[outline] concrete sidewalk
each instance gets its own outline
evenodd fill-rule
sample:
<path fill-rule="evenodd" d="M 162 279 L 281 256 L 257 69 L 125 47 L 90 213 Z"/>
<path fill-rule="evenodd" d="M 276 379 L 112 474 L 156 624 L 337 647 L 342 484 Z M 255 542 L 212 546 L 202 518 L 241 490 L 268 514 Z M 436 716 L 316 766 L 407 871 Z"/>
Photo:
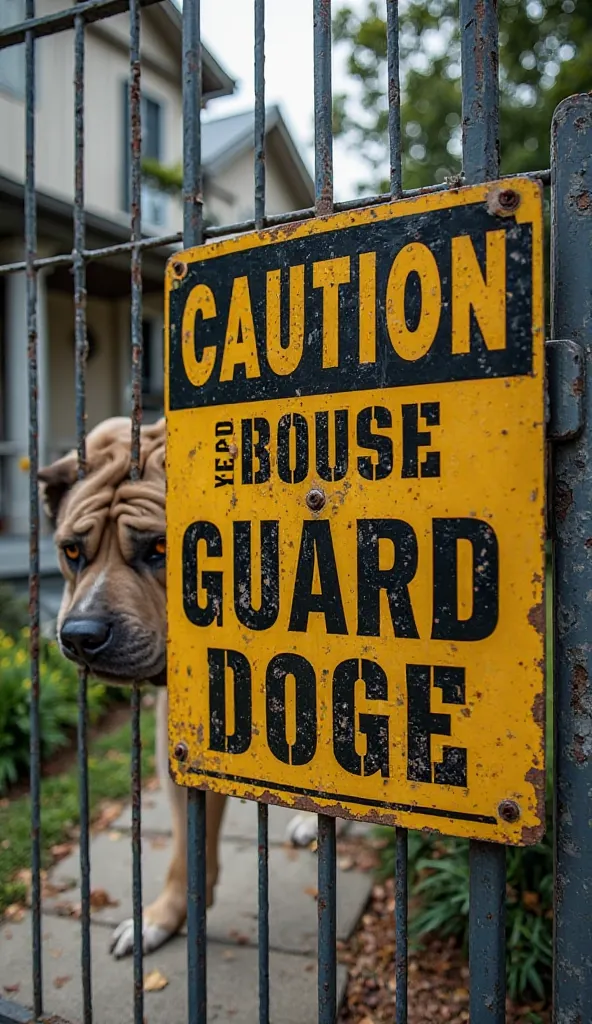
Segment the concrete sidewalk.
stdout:
<path fill-rule="evenodd" d="M 221 871 L 216 904 L 208 914 L 208 1021 L 254 1024 L 258 1021 L 257 920 L 257 805 L 232 799 L 227 808 L 221 843 Z M 284 829 L 293 812 L 272 806 L 269 811 L 270 947 L 271 1020 L 276 1024 L 312 1024 L 316 1021 L 317 883 L 317 856 L 309 850 L 295 850 L 284 845 Z M 112 904 L 92 912 L 92 938 L 94 1024 L 132 1024 L 132 959 L 117 962 L 107 952 L 111 929 L 131 913 L 131 877 L 130 812 L 128 807 L 110 830 L 93 836 L 91 847 L 91 888 L 104 891 Z M 79 899 L 78 849 L 53 869 L 49 881 L 64 891 L 44 902 L 43 931 L 45 1013 L 58 1015 L 74 1023 L 82 1019 L 79 921 L 68 915 Z M 186 1020 L 186 937 L 181 935 L 145 958 L 145 974 L 157 969 L 169 983 L 160 991 L 145 993 L 145 1024 L 183 1024 Z M 150 902 L 159 892 L 168 867 L 170 843 L 168 806 L 160 791 L 146 792 L 143 798 L 143 863 L 144 903 Z M 21 922 L 9 922 L 0 928 L 0 995 L 31 1006 L 31 932 L 28 914 Z M 344 940 L 351 934 L 369 897 L 372 874 L 352 869 L 350 859 L 338 871 L 337 937 Z M 339 992 L 344 991 L 345 971 L 340 967 L 338 978 Z M 348 835 L 364 833 L 365 826 L 355 826 Z"/>

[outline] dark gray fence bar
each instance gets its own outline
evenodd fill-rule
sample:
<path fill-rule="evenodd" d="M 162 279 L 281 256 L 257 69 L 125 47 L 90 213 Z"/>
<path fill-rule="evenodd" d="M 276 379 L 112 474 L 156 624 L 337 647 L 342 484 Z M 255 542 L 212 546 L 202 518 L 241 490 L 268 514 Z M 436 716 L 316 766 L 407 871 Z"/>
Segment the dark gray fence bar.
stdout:
<path fill-rule="evenodd" d="M 590 541 L 592 534 L 592 389 L 589 369 L 592 352 L 592 293 L 590 287 L 590 255 L 592 251 L 592 95 L 584 94 L 564 99 L 555 112 L 552 128 L 552 337 L 568 339 L 582 347 L 585 372 L 580 381 L 584 409 L 583 428 L 579 436 L 554 446 L 554 527 L 555 675 L 555 880 L 553 1017 L 555 1024 L 575 1024 L 589 1020 L 592 1006 L 592 830 L 590 826 L 590 794 L 592 790 L 592 654 L 590 643 L 589 595 L 592 584 Z"/>
<path fill-rule="evenodd" d="M 183 244 L 187 247 L 198 245 L 203 241 L 203 189 L 201 159 L 202 62 L 200 24 L 200 0 L 185 0 L 183 7 L 183 52 L 182 65 L 183 87 Z M 206 792 L 188 788 L 188 832 L 187 855 L 188 886 L 187 919 L 188 995 L 188 1024 L 207 1024 L 206 889 Z"/>
<path fill-rule="evenodd" d="M 141 193 L 142 179 L 141 160 L 142 152 L 140 41 L 140 0 L 130 0 L 130 76 L 128 106 L 129 112 L 131 228 L 131 385 L 132 396 L 131 425 L 131 455 L 130 478 L 137 481 L 140 475 L 140 440 L 142 384 L 142 255 L 135 243 L 141 239 Z M 141 808 L 141 730 L 140 725 L 141 691 L 139 685 L 133 684 L 131 701 L 132 711 L 132 855 L 134 1024 L 144 1024 L 143 959 L 143 924 Z"/>
<path fill-rule="evenodd" d="M 255 99 L 254 124 L 254 201 L 255 227 L 258 231 L 264 226 L 265 216 L 265 188 L 266 184 L 265 171 L 265 148 L 266 130 L 265 91 L 265 0 L 254 0 L 254 77 Z"/>
<path fill-rule="evenodd" d="M 315 163 L 315 213 L 319 216 L 333 212 L 333 147 L 332 124 L 331 46 L 331 0 L 314 0 L 313 10 L 314 82 Z"/>
<path fill-rule="evenodd" d="M 40 694 L 39 649 L 40 630 L 39 615 L 39 530 L 40 526 L 38 481 L 39 455 L 38 335 L 37 330 L 37 275 L 34 265 L 37 254 L 37 224 L 35 182 L 36 174 L 35 130 L 36 90 L 35 38 L 31 31 L 27 31 L 25 37 L 25 91 L 26 95 L 25 134 L 26 158 L 24 195 L 27 326 L 28 387 L 29 393 L 29 459 L 30 463 L 29 590 L 31 682 L 30 727 L 30 762 L 32 873 L 32 935 L 34 1012 L 37 1017 L 42 1014 L 43 1002 L 41 925 L 40 778 L 41 773 L 40 750 L 40 718 L 39 714 Z M 35 0 L 26 0 L 26 18 L 35 18 Z"/>
<path fill-rule="evenodd" d="M 259 1024 L 269 1024 L 269 863 L 268 805 L 260 802 L 257 806 L 258 822 L 258 956 L 259 978 Z"/>
<path fill-rule="evenodd" d="M 462 67 L 462 136 L 463 170 L 467 184 L 497 178 L 499 171 L 499 130 L 498 35 L 497 0 L 460 0 L 461 63 Z"/>
<path fill-rule="evenodd" d="M 408 1016 L 408 860 L 408 835 L 407 830 L 399 827 L 395 829 L 395 986 L 395 1024 L 407 1024 Z"/>
<path fill-rule="evenodd" d="M 464 180 L 468 185 L 496 178 L 499 173 L 498 25 L 495 0 L 486 0 L 478 5 L 472 0 L 460 0 L 461 57 L 462 65 L 462 147 Z M 502 1024 L 505 1020 L 505 891 L 506 887 L 505 846 L 472 841 L 470 852 L 470 907 L 469 914 L 470 1008 L 471 1024 Z"/>
<path fill-rule="evenodd" d="M 313 0 L 314 98 L 315 150 L 315 208 L 313 212 L 318 216 L 330 214 L 333 210 L 333 146 L 332 123 L 331 46 L 331 0 Z M 337 1010 L 336 987 L 336 841 L 335 818 L 319 814 L 318 824 L 318 1024 L 334 1024 Z"/>
<path fill-rule="evenodd" d="M 399 46 L 398 0 L 386 0 L 387 48 L 388 100 L 388 116 L 390 167 L 390 182 L 391 196 L 396 199 L 402 194 L 402 164 L 401 141 Z"/>
<path fill-rule="evenodd" d="M 85 112 L 84 70 L 85 66 L 85 25 L 82 17 L 78 14 L 75 20 L 74 49 L 74 142 L 75 150 L 74 215 L 74 247 L 73 252 L 75 339 L 75 395 L 78 473 L 79 480 L 86 474 L 86 356 L 87 336 L 86 313 L 86 268 L 83 254 L 85 246 L 84 176 Z M 87 671 L 80 668 L 78 695 L 77 752 L 79 788 L 80 832 L 81 949 L 82 1003 L 83 1024 L 92 1024 L 92 962 L 90 928 L 90 818 L 89 809 Z"/>
<path fill-rule="evenodd" d="M 470 1020 L 472 1024 L 504 1024 L 506 1017 L 505 1009 L 506 991 L 505 950 L 506 852 L 505 847 L 476 841 L 470 844 L 470 909 L 469 914 Z"/>

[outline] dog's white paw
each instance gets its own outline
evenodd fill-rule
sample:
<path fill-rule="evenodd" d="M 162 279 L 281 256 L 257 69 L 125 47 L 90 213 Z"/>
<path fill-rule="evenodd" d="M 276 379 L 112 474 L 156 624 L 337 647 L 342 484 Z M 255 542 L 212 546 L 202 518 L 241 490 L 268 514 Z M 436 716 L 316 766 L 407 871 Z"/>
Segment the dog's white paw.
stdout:
<path fill-rule="evenodd" d="M 286 827 L 286 841 L 297 847 L 309 847 L 318 837 L 318 818 L 316 814 L 310 813 L 298 814 L 291 818 Z M 350 824 L 348 820 L 340 818 L 336 818 L 336 835 L 339 836 L 346 834 Z"/>
<path fill-rule="evenodd" d="M 111 936 L 110 951 L 115 958 L 119 959 L 132 953 L 134 944 L 134 924 L 133 919 L 127 919 L 120 923 Z M 143 925 L 143 953 L 149 953 L 160 947 L 172 936 L 173 932 L 144 920 Z"/>
<path fill-rule="evenodd" d="M 318 838 L 318 820 L 316 814 L 298 814 L 291 818 L 286 827 L 286 839 L 293 845 L 299 847 L 307 847 Z"/>

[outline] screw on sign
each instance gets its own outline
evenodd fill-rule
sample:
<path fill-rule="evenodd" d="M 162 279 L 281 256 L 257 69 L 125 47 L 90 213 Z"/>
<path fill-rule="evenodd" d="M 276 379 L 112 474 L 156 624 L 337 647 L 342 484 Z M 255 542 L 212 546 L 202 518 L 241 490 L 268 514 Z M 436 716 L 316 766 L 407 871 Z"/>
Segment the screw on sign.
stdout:
<path fill-rule="evenodd" d="M 544 373 L 541 193 L 532 181 L 515 179 L 414 198 L 206 245 L 177 255 L 167 271 L 168 600 L 171 735 L 174 773 L 179 783 L 351 817 L 516 844 L 535 842 L 541 834 L 545 727 L 538 712 L 544 689 L 544 639 L 539 611 L 544 605 Z"/>

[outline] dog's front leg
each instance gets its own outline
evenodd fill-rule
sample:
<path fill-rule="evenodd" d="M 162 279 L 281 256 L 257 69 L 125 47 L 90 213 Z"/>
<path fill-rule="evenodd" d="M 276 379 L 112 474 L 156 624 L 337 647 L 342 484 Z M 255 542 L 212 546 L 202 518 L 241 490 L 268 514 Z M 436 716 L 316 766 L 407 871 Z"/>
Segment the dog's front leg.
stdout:
<path fill-rule="evenodd" d="M 165 885 L 157 899 L 145 909 L 143 917 L 143 946 L 145 954 L 155 950 L 180 930 L 186 918 L 187 894 L 187 797 L 185 788 L 177 786 L 171 780 L 168 771 L 168 747 L 167 724 L 168 703 L 166 691 L 162 690 L 158 695 L 157 708 L 157 758 L 161 785 L 171 807 L 173 843 L 172 856 Z M 226 797 L 209 791 L 206 797 L 206 899 L 208 907 L 212 905 L 219 870 L 218 851 L 219 835 Z M 129 919 L 120 924 L 112 936 L 111 950 L 116 959 L 133 952 L 133 920 Z"/>

